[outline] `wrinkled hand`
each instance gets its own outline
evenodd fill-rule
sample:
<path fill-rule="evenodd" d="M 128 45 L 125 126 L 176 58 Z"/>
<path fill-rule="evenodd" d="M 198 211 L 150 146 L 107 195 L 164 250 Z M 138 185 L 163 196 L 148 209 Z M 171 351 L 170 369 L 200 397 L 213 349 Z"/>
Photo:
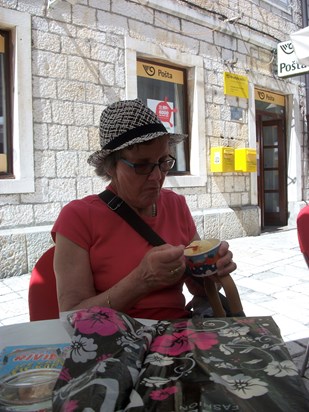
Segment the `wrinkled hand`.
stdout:
<path fill-rule="evenodd" d="M 170 286 L 178 282 L 182 277 L 185 270 L 184 245 L 174 246 L 165 243 L 163 246 L 154 247 L 144 256 L 138 268 L 141 279 L 140 279 L 145 285 L 149 292 L 153 290 L 160 289 L 164 287 Z"/>
<path fill-rule="evenodd" d="M 222 241 L 218 252 L 220 257 L 216 263 L 217 269 L 217 276 L 224 276 L 234 271 L 237 267 L 236 263 L 233 260 L 233 254 L 229 249 L 229 245 L 226 241 Z"/>

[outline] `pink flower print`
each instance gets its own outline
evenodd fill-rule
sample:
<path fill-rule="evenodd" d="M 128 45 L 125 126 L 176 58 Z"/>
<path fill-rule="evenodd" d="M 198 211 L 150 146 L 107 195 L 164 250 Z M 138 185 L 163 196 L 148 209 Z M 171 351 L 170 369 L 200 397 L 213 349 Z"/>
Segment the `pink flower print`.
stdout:
<path fill-rule="evenodd" d="M 153 342 L 150 349 L 153 352 L 158 352 L 162 354 L 166 354 L 172 356 L 176 356 L 182 353 L 188 351 L 192 351 L 196 347 L 202 350 L 208 350 L 214 345 L 218 343 L 217 335 L 215 333 L 207 332 L 195 332 L 187 329 L 180 332 L 176 332 L 171 335 L 165 335 L 156 337 Z"/>
<path fill-rule="evenodd" d="M 192 322 L 189 320 L 182 320 L 184 321 L 180 321 L 173 324 L 174 328 L 177 329 L 185 329 L 191 326 L 192 326 Z"/>
<path fill-rule="evenodd" d="M 73 378 L 71 377 L 69 369 L 67 367 L 63 367 L 61 371 L 60 370 L 59 379 L 63 380 L 67 382 Z"/>
<path fill-rule="evenodd" d="M 237 323 L 242 324 L 251 324 L 255 323 L 255 319 L 253 318 L 242 318 L 244 319 L 239 318 L 238 320 L 237 318 Z"/>
<path fill-rule="evenodd" d="M 256 329 L 256 332 L 261 335 L 271 335 L 271 332 L 267 329 L 262 326 L 261 327 Z"/>
<path fill-rule="evenodd" d="M 93 307 L 89 309 L 77 312 L 74 318 L 75 326 L 81 333 L 87 334 L 91 334 L 96 333 L 102 336 L 107 336 L 115 334 L 119 329 L 125 329 L 125 325 L 121 318 L 117 313 L 117 312 L 109 308 L 101 307 Z"/>
<path fill-rule="evenodd" d="M 73 412 L 77 410 L 78 408 L 78 401 L 76 400 L 68 400 L 70 401 L 65 401 L 64 405 L 63 403 L 63 408 L 60 410 L 63 412 Z"/>
<path fill-rule="evenodd" d="M 179 389 L 175 386 L 174 386 L 163 389 L 155 390 L 150 393 L 150 398 L 154 400 L 162 401 L 166 399 L 171 395 L 177 392 L 178 390 Z"/>
<path fill-rule="evenodd" d="M 107 359 L 111 358 L 112 356 L 112 354 L 102 354 L 101 356 L 97 358 L 97 362 L 104 361 Z"/>

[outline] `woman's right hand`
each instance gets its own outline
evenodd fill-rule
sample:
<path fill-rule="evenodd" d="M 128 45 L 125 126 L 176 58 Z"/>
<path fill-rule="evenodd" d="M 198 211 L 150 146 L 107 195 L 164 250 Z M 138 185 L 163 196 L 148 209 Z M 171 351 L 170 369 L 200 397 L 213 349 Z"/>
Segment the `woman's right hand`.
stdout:
<path fill-rule="evenodd" d="M 185 265 L 184 250 L 185 246 L 181 245 L 177 246 L 173 246 L 168 244 L 165 244 L 160 246 L 154 247 L 144 256 L 137 269 L 137 273 L 141 281 L 144 285 L 148 292 L 170 286 L 178 282 L 183 276 L 185 269 Z"/>

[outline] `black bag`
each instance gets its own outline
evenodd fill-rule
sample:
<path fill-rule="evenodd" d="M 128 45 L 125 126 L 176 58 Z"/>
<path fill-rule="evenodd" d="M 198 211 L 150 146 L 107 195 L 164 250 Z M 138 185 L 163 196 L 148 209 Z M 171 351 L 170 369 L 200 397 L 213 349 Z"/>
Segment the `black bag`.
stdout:
<path fill-rule="evenodd" d="M 264 411 L 279 412 L 292 411 L 303 412 L 308 411 L 309 395 L 283 341 L 278 327 L 271 317 L 260 317 L 213 319 L 198 318 L 163 321 L 147 326 L 123 313 L 102 307 L 94 307 L 89 309 L 77 311 L 71 317 L 74 328 L 71 347 L 53 391 L 53 412 L 73 411 L 101 411 L 152 412 L 217 411 L 259 412 Z"/>

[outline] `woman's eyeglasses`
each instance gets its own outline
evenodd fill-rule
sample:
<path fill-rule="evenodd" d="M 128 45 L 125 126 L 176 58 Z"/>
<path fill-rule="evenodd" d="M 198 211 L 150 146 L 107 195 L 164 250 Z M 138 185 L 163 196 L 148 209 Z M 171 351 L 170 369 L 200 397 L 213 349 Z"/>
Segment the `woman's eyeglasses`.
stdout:
<path fill-rule="evenodd" d="M 166 160 L 158 162 L 159 163 L 133 163 L 125 159 L 121 158 L 120 159 L 121 161 L 127 165 L 132 168 L 134 168 L 135 173 L 139 175 L 147 175 L 151 174 L 155 167 L 158 166 L 161 172 L 165 173 L 171 170 L 175 164 L 176 159 L 172 156 L 170 154 L 170 158 Z"/>

